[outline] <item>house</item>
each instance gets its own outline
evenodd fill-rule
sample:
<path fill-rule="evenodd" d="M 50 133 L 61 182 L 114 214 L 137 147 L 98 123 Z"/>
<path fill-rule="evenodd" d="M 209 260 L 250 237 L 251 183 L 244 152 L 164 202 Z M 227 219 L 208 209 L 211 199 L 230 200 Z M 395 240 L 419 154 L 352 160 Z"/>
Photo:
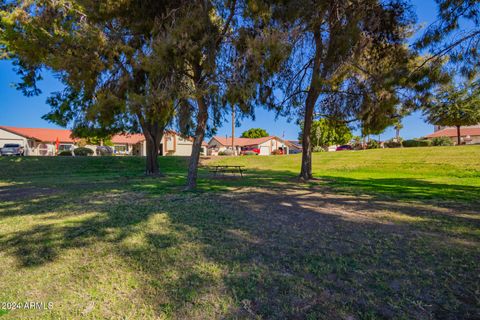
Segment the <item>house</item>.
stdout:
<path fill-rule="evenodd" d="M 301 141 L 293 140 L 285 140 L 286 143 L 289 148 L 289 152 L 290 154 L 294 154 L 301 153 L 303 149 Z"/>
<path fill-rule="evenodd" d="M 289 148 L 287 142 L 275 136 L 267 136 L 269 137 L 257 138 L 234 138 L 234 145 L 235 153 L 239 155 L 243 148 L 252 148 L 260 150 L 260 155 L 270 155 L 276 150 L 282 150 L 285 154 L 289 154 Z M 209 155 L 218 155 L 218 153 L 224 151 L 228 149 L 232 149 L 232 137 L 225 137 L 215 136 L 208 142 L 208 151 Z"/>
<path fill-rule="evenodd" d="M 4 126 L 0 126 L 0 147 L 8 143 L 17 143 L 24 147 L 25 155 L 36 156 L 53 156 L 57 154 L 56 146 L 56 142 L 59 142 L 58 151 L 71 150 L 77 147 L 81 139 L 73 138 L 70 130 L 60 129 L 23 128 Z M 146 144 L 144 134 L 119 134 L 112 137 L 113 149 L 115 155 L 146 156 Z M 160 148 L 160 155 L 190 156 L 193 144 L 193 138 L 189 137 L 185 137 L 174 131 L 170 130 L 166 130 Z M 97 145 L 86 145 L 85 147 L 92 149 L 95 153 Z M 203 154 L 206 154 L 207 148 L 207 143 L 202 144 Z"/>
<path fill-rule="evenodd" d="M 190 156 L 192 151 L 193 143 L 194 139 L 191 137 L 184 136 L 176 132 L 171 130 L 167 130 L 164 134 L 163 141 L 161 145 L 161 149 L 160 154 L 163 155 L 186 156 Z M 208 145 L 206 142 L 202 142 L 202 148 L 200 154 L 203 155 L 207 155 L 207 151 Z"/>
<path fill-rule="evenodd" d="M 462 143 L 469 144 L 480 144 L 480 124 L 475 126 L 466 126 L 460 128 L 460 134 Z M 435 127 L 435 132 L 424 137 L 431 140 L 436 137 L 446 136 L 450 138 L 453 143 L 457 144 L 457 127 L 443 127 L 441 128 Z"/>

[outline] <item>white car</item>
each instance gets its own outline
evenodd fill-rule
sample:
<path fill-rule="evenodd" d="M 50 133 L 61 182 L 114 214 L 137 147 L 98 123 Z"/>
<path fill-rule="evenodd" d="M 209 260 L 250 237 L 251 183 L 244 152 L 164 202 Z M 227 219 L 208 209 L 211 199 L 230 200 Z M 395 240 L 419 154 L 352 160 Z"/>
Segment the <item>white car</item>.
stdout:
<path fill-rule="evenodd" d="M 0 150 L 0 155 L 3 156 L 23 156 L 24 154 L 24 147 L 18 144 L 5 144 Z"/>

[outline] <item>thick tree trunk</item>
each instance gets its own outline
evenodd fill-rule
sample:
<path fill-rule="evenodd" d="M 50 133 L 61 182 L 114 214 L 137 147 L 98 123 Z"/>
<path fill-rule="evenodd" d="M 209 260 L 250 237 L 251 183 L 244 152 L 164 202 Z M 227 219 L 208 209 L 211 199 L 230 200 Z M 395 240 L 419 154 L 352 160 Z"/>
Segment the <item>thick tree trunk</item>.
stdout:
<path fill-rule="evenodd" d="M 461 145 L 461 133 L 460 128 L 462 127 L 457 125 L 456 128 L 457 126 L 457 145 Z"/>
<path fill-rule="evenodd" d="M 304 180 L 308 180 L 313 178 L 312 171 L 312 152 L 311 135 L 311 131 L 313 119 L 313 115 L 315 103 L 318 97 L 312 89 L 308 94 L 305 107 L 304 124 L 302 142 L 302 150 L 303 148 L 302 157 L 301 170 L 300 174 L 300 178 Z"/>
<path fill-rule="evenodd" d="M 146 121 L 139 115 L 139 119 L 146 141 L 146 162 L 145 175 L 160 175 L 160 168 L 158 162 L 158 158 L 159 150 L 161 142 L 165 128 L 165 125 L 162 125 L 157 122 L 150 123 Z"/>
<path fill-rule="evenodd" d="M 159 145 L 154 142 L 153 143 L 151 139 L 146 139 L 146 165 L 145 174 L 148 175 L 159 175 L 160 173 L 159 165 L 158 163 Z"/>
<path fill-rule="evenodd" d="M 203 97 L 199 97 L 197 100 L 198 109 L 197 118 L 197 125 L 193 144 L 192 149 L 192 153 L 190 159 L 189 166 L 188 170 L 187 183 L 185 190 L 192 190 L 196 188 L 197 184 L 197 175 L 201 149 L 205 134 L 208 117 L 208 107 Z"/>
<path fill-rule="evenodd" d="M 321 61 L 323 50 L 321 33 L 318 31 L 314 33 L 315 46 L 315 55 L 313 63 L 312 77 L 310 83 L 310 88 L 308 92 L 305 105 L 304 124 L 302 142 L 302 146 L 303 150 L 302 155 L 302 162 L 301 166 L 300 179 L 309 180 L 313 178 L 312 171 L 312 156 L 311 131 L 315 105 L 320 93 L 318 88 L 319 84 L 321 68 Z"/>

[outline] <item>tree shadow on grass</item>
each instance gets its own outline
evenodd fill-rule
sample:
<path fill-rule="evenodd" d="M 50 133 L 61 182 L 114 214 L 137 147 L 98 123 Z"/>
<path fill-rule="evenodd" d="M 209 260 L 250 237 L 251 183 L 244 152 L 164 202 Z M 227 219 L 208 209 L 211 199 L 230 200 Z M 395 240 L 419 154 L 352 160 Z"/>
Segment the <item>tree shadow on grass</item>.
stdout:
<path fill-rule="evenodd" d="M 247 318 L 260 317 L 270 319 L 293 318 L 393 318 L 467 318 L 479 313 L 479 308 L 473 294 L 478 288 L 476 261 L 480 258 L 478 247 L 478 235 L 461 233 L 433 224 L 428 233 L 415 221 L 408 220 L 397 223 L 377 219 L 374 213 L 388 209 L 393 213 L 435 217 L 448 220 L 448 213 L 437 207 L 423 208 L 421 213 L 394 200 L 387 204 L 383 198 L 338 195 L 316 185 L 307 186 L 279 187 L 246 189 L 235 192 L 210 192 L 152 195 L 106 188 L 102 191 L 109 196 L 101 197 L 95 192 L 78 195 L 75 199 L 67 194 L 58 199 L 57 205 L 60 211 L 69 211 L 71 216 L 50 217 L 23 231 L 5 235 L 0 240 L 1 252 L 17 258 L 20 268 L 31 268 L 57 262 L 66 250 L 107 244 L 111 251 L 123 259 L 141 279 L 136 298 L 151 306 L 158 317 L 187 318 Z M 474 230 L 479 227 L 474 219 L 452 220 L 453 225 L 463 224 L 464 229 Z M 37 204 L 26 204 L 25 210 L 31 213 L 38 209 Z M 142 239 L 132 243 L 128 242 L 131 237 Z"/>
<path fill-rule="evenodd" d="M 35 268 L 58 262 L 68 249 L 94 247 L 104 243 L 128 264 L 141 280 L 136 298 L 151 306 L 158 317 L 185 318 L 261 318 L 272 319 L 295 318 L 468 318 L 480 313 L 475 294 L 478 290 L 479 230 L 478 211 L 441 194 L 447 190 L 460 190 L 469 197 L 480 192 L 479 188 L 438 184 L 412 179 L 352 179 L 324 177 L 322 181 L 309 184 L 298 183 L 291 172 L 250 170 L 245 179 L 201 179 L 199 192 L 180 193 L 183 175 L 176 175 L 170 179 L 122 179 L 101 183 L 69 182 L 70 186 L 58 193 L 28 193 L 0 208 L 0 219 L 30 214 L 39 220 L 30 227 L 0 236 L 0 252 L 16 258 L 19 268 Z M 2 187 L 4 194 L 26 187 L 35 188 L 35 182 L 21 186 Z M 388 217 L 388 213 L 412 218 L 399 220 Z M 20 209 L 14 210 L 8 205 L 21 205 Z M 133 237 L 140 239 L 132 243 L 127 241 Z"/>

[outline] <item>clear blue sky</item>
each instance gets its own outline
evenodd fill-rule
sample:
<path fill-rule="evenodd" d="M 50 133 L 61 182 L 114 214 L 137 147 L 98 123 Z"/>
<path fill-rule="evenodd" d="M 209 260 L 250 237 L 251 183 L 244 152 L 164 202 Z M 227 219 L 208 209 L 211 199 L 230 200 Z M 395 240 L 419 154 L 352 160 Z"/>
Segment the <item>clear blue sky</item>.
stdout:
<path fill-rule="evenodd" d="M 62 86 L 52 75 L 47 73 L 43 74 L 44 80 L 40 83 L 40 87 L 43 93 L 35 97 L 25 97 L 18 91 L 12 85 L 20 80 L 14 71 L 11 62 L 7 61 L 0 61 L 0 125 L 24 127 L 55 128 L 56 126 L 40 118 L 47 113 L 50 107 L 46 104 L 46 100 L 50 93 L 61 90 Z M 256 112 L 256 120 L 244 119 L 239 128 L 236 129 L 237 136 L 243 131 L 253 127 L 260 127 L 265 129 L 272 135 L 283 136 L 288 139 L 297 139 L 299 129 L 293 120 L 290 124 L 285 118 L 281 118 L 275 119 L 275 114 L 260 108 Z M 423 136 L 433 131 L 433 126 L 426 124 L 418 112 L 404 119 L 404 128 L 400 134 L 405 138 L 410 138 Z M 436 19 L 436 6 L 434 0 L 411 0 L 418 17 L 418 23 L 428 25 Z M 226 135 L 231 136 L 231 126 L 228 121 L 219 129 L 218 134 L 224 136 Z M 389 128 L 381 135 L 381 139 L 387 139 L 394 136 L 393 129 Z"/>

